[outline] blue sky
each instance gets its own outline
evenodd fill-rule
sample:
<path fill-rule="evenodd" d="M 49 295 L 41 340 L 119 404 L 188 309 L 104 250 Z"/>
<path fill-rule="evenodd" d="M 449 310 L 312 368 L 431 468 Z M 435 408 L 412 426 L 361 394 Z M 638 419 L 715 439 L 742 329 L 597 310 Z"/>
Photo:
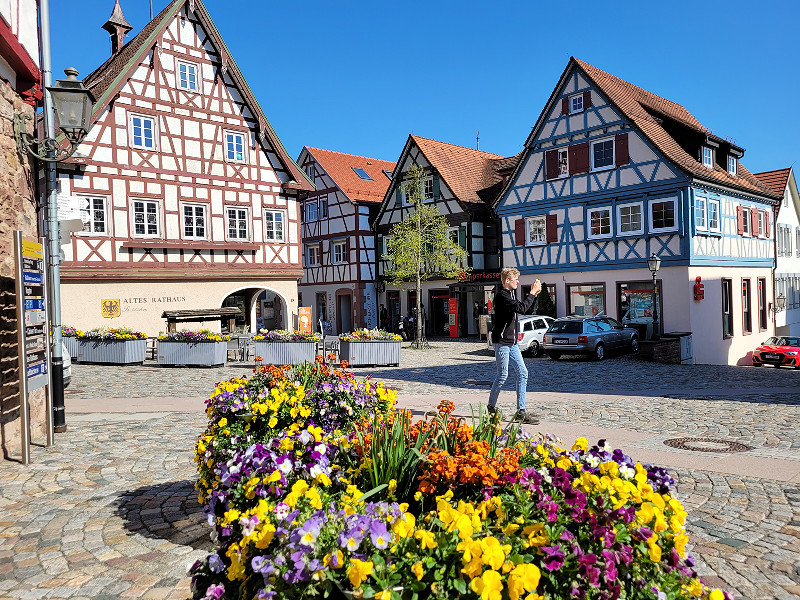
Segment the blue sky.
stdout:
<path fill-rule="evenodd" d="M 396 161 L 409 133 L 475 148 L 476 132 L 480 131 L 480 149 L 503 155 L 516 154 L 521 148 L 571 55 L 686 107 L 704 126 L 746 148 L 743 164 L 755 172 L 800 164 L 800 119 L 797 108 L 800 91 L 800 54 L 795 43 L 800 11 L 793 2 L 675 2 L 657 4 L 637 2 L 475 2 L 471 0 L 415 2 L 315 1 L 203 0 L 267 116 L 293 159 L 305 145 Z M 54 76 L 59 77 L 66 66 L 74 66 L 85 76 L 102 63 L 111 51 L 107 33 L 100 28 L 112 12 L 114 0 L 50 1 Z M 119 0 L 135 36 L 149 20 L 149 0 Z M 167 5 L 167 0 L 153 0 L 154 15 Z M 67 24 L 78 23 L 73 32 Z"/>

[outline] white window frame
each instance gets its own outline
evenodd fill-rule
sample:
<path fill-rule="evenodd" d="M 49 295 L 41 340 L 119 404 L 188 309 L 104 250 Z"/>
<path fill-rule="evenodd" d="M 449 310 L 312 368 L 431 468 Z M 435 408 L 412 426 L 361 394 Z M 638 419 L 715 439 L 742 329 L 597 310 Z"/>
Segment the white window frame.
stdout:
<path fill-rule="evenodd" d="M 752 237 L 752 230 L 751 223 L 752 225 L 751 216 L 751 208 L 749 207 L 742 206 L 743 231 L 742 235 L 748 237 Z"/>
<path fill-rule="evenodd" d="M 423 202 L 430 202 L 434 200 L 434 187 L 433 176 L 429 176 L 424 179 L 423 185 Z"/>
<path fill-rule="evenodd" d="M 83 229 L 76 233 L 81 234 L 98 235 L 105 236 L 110 235 L 109 227 L 108 202 L 108 197 L 91 195 L 93 196 L 77 195 L 81 200 L 86 202 L 86 208 L 80 208 L 80 214 L 87 214 L 88 220 L 83 223 Z M 96 231 L 95 226 L 94 211 L 97 210 L 95 206 L 95 200 L 102 203 L 101 209 L 103 216 L 103 231 Z"/>
<path fill-rule="evenodd" d="M 241 206 L 225 206 L 225 228 L 226 240 L 231 241 L 248 241 L 250 238 L 251 229 L 250 208 Z M 231 218 L 230 211 L 237 211 L 235 218 L 238 221 L 244 221 L 245 225 L 245 231 L 244 236 L 240 235 L 241 229 L 237 223 L 236 231 L 236 235 L 231 235 Z"/>
<path fill-rule="evenodd" d="M 318 220 L 318 203 L 316 199 L 312 200 L 307 200 L 304 204 L 304 208 L 303 212 L 304 216 L 304 222 L 308 223 L 310 222 L 314 222 Z"/>
<path fill-rule="evenodd" d="M 738 162 L 737 158 L 731 155 L 728 155 L 728 160 L 727 169 L 729 174 L 736 176 L 738 172 Z"/>
<path fill-rule="evenodd" d="M 758 212 L 758 216 L 759 232 L 757 237 L 764 238 L 766 237 L 766 230 L 765 221 L 767 218 L 767 212 L 759 210 Z"/>
<path fill-rule="evenodd" d="M 176 87 L 182 90 L 192 92 L 199 92 L 201 88 L 200 77 L 200 73 L 201 71 L 199 65 L 195 63 L 183 60 L 176 60 L 176 68 L 175 72 L 176 82 Z M 185 66 L 187 71 L 187 86 L 182 85 L 181 66 Z M 190 79 L 189 74 L 189 69 L 194 69 L 194 87 L 189 87 L 189 83 Z"/>
<path fill-rule="evenodd" d="M 331 241 L 331 264 L 348 264 L 347 249 L 347 239 L 337 239 Z M 336 255 L 340 253 L 340 257 Z"/>
<path fill-rule="evenodd" d="M 635 202 L 633 203 L 626 203 L 617 205 L 616 215 L 617 219 L 617 234 L 621 236 L 643 235 L 644 231 L 644 223 L 645 219 L 644 217 L 643 202 Z M 634 230 L 623 231 L 622 227 L 623 219 L 621 212 L 626 208 L 633 207 L 638 205 L 639 209 L 640 221 L 638 229 Z"/>
<path fill-rule="evenodd" d="M 568 154 L 569 156 L 568 147 L 556 149 L 558 171 L 556 179 L 560 179 L 569 177 L 569 161 Z M 563 164 L 562 161 L 562 154 L 563 156 Z M 563 171 L 561 170 L 563 165 Z"/>
<path fill-rule="evenodd" d="M 240 164 L 247 163 L 247 135 L 245 132 L 230 130 L 223 130 L 224 152 L 225 162 Z M 240 159 L 235 156 L 236 152 L 235 139 L 237 138 L 241 139 L 241 150 L 242 158 Z M 233 149 L 234 158 L 230 158 L 229 154 L 230 151 L 229 144 L 232 140 L 234 144 Z"/>
<path fill-rule="evenodd" d="M 614 229 L 613 218 L 612 219 L 613 212 L 611 206 L 604 206 L 600 207 L 593 207 L 587 208 L 586 222 L 587 232 L 587 239 L 598 239 L 609 238 L 613 236 Z M 607 212 L 608 226 L 608 231 L 606 232 L 595 234 L 592 231 L 592 220 L 595 213 Z"/>
<path fill-rule="evenodd" d="M 526 246 L 542 246 L 547 244 L 546 231 L 546 216 L 540 215 L 541 216 L 526 217 L 525 224 L 525 232 Z M 533 239 L 535 235 L 537 239 Z"/>
<path fill-rule="evenodd" d="M 161 237 L 161 217 L 160 202 L 157 200 L 134 198 L 131 201 L 131 211 L 132 225 L 131 230 L 135 238 L 157 238 Z M 142 203 L 144 209 L 143 213 L 144 219 L 143 225 L 145 229 L 145 233 L 140 233 L 136 231 L 136 203 Z M 147 215 L 151 213 L 147 209 L 147 205 L 155 205 L 155 220 L 156 232 L 151 234 L 148 230 Z"/>
<path fill-rule="evenodd" d="M 649 233 L 658 233 L 676 231 L 678 230 L 679 223 L 679 219 L 677 201 L 675 198 L 656 198 L 658 199 L 653 199 L 648 202 L 648 217 Z M 673 207 L 674 224 L 669 227 L 658 228 L 654 227 L 653 210 L 655 203 L 665 203 L 667 202 L 671 203 Z"/>
<path fill-rule="evenodd" d="M 263 227 L 264 231 L 264 241 L 274 243 L 286 243 L 286 212 L 282 210 L 266 209 L 264 212 L 264 223 Z M 268 230 L 267 224 L 271 224 L 271 236 Z M 277 221 L 280 223 L 280 232 L 276 226 Z M 278 221 L 274 220 L 276 215 L 281 217 Z"/>
<path fill-rule="evenodd" d="M 611 137 L 609 138 L 605 138 L 592 141 L 589 148 L 590 156 L 590 168 L 591 172 L 596 172 L 603 171 L 615 168 L 616 164 L 616 158 L 615 139 Z M 609 165 L 601 166 L 599 167 L 595 166 L 595 161 L 594 148 L 596 145 L 610 143 L 612 151 L 611 161 Z"/>
<path fill-rule="evenodd" d="M 694 211 L 695 227 L 697 231 L 708 231 L 709 227 L 708 222 L 708 216 L 707 211 L 708 201 L 706 197 L 695 196 L 695 207 Z"/>
<path fill-rule="evenodd" d="M 158 143 L 159 136 L 158 131 L 158 119 L 154 116 L 138 113 L 128 112 L 128 118 L 129 146 L 133 148 L 151 151 L 158 151 L 159 144 Z M 151 123 L 152 139 L 152 146 L 147 146 L 144 142 L 145 138 L 144 133 L 144 121 L 148 121 Z M 142 144 L 135 144 L 136 119 L 142 120 L 139 125 L 142 129 Z"/>
<path fill-rule="evenodd" d="M 796 227 L 795 230 L 796 252 L 796 256 L 800 258 L 800 227 Z"/>
<path fill-rule="evenodd" d="M 315 242 L 306 245 L 304 255 L 305 253 L 306 265 L 308 267 L 314 267 L 321 266 L 321 254 L 320 247 L 319 243 Z M 314 258 L 313 263 L 311 260 L 312 254 Z"/>
<path fill-rule="evenodd" d="M 702 164 L 706 167 L 710 169 L 714 169 L 714 164 L 713 149 L 708 146 L 702 146 L 701 152 Z"/>
<path fill-rule="evenodd" d="M 583 105 L 583 93 L 579 93 L 569 97 L 569 115 L 577 114 L 582 112 L 586 109 Z"/>
<path fill-rule="evenodd" d="M 707 198 L 707 217 L 708 231 L 715 233 L 721 233 L 720 201 L 719 199 Z M 716 206 L 716 226 L 712 222 L 712 213 L 711 206 Z"/>
<path fill-rule="evenodd" d="M 327 194 L 318 197 L 317 202 L 318 206 L 317 210 L 318 220 L 323 220 L 328 218 L 328 198 Z"/>
<path fill-rule="evenodd" d="M 208 225 L 209 221 L 208 216 L 208 206 L 201 203 L 194 203 L 186 202 L 181 204 L 181 210 L 180 214 L 181 222 L 180 226 L 181 236 L 182 239 L 204 240 L 208 238 Z M 195 233 L 194 235 L 186 235 L 186 225 L 185 221 L 186 217 L 185 210 L 187 208 L 192 208 L 193 210 L 198 208 L 202 209 L 203 225 L 204 235 L 196 235 L 197 225 L 193 223 L 192 228 Z M 193 212 L 192 216 L 193 222 L 198 216 Z"/>

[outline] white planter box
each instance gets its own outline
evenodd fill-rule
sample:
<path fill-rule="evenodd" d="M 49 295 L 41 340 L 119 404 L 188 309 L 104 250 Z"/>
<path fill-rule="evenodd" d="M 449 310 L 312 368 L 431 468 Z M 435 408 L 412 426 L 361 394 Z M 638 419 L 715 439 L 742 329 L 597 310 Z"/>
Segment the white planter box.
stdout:
<path fill-rule="evenodd" d="M 80 343 L 79 339 L 76 337 L 62 337 L 63 343 L 69 353 L 72 360 L 77 362 L 78 358 L 77 357 L 79 351 Z"/>
<path fill-rule="evenodd" d="M 316 342 L 310 341 L 284 342 L 275 342 L 255 341 L 255 357 L 262 357 L 262 364 L 285 365 L 292 365 L 299 364 L 303 362 L 314 362 L 316 351 Z"/>
<path fill-rule="evenodd" d="M 74 359 L 78 362 L 84 362 L 110 364 L 140 364 L 144 363 L 147 340 L 110 340 L 104 341 L 79 338 L 77 351 Z"/>
<path fill-rule="evenodd" d="M 400 362 L 401 341 L 340 341 L 339 360 L 347 360 L 350 366 L 377 365 L 393 365 L 398 366 Z"/>
<path fill-rule="evenodd" d="M 221 366 L 225 364 L 227 356 L 227 342 L 223 341 L 217 342 L 192 342 L 157 340 L 157 356 L 159 365 L 177 365 L 186 366 L 190 365 L 205 366 Z"/>

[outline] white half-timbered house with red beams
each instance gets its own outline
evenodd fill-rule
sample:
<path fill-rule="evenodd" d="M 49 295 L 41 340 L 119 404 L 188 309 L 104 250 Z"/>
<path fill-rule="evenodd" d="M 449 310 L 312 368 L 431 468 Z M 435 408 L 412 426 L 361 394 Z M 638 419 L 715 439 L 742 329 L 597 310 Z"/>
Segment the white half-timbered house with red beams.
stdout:
<path fill-rule="evenodd" d="M 424 195 L 424 202 L 434 203 L 440 214 L 448 219 L 450 236 L 467 251 L 467 264 L 472 270 L 463 280 L 431 279 L 422 284 L 422 299 L 426 320 L 426 336 L 463 336 L 479 334 L 479 314 L 483 314 L 499 281 L 500 269 L 499 224 L 490 207 L 515 168 L 519 156 L 506 157 L 410 134 L 393 173 L 393 177 L 373 224 L 380 256 L 386 256 L 387 243 L 392 226 L 410 215 L 412 206 L 406 197 L 406 184 L 410 182 L 408 171 L 414 165 L 422 167 L 426 173 Z M 389 284 L 385 276 L 388 266 L 386 258 L 378 261 L 379 286 L 386 289 L 380 295 L 379 302 L 386 305 L 394 326 L 403 315 L 409 315 L 416 304 L 416 289 L 398 288 Z M 452 297 L 458 306 L 454 324 L 451 328 L 449 306 Z"/>
<path fill-rule="evenodd" d="M 62 208 L 80 212 L 85 226 L 64 245 L 65 260 L 61 270 L 63 322 L 81 328 L 108 325 L 128 325 L 152 334 L 165 329 L 162 311 L 240 306 L 244 312 L 237 325 L 272 328 L 296 326 L 298 280 L 302 275 L 297 197 L 313 190 L 313 186 L 287 153 L 243 77 L 201 0 L 173 0 L 137 35 L 123 45 L 124 36 L 130 29 L 117 0 L 110 20 L 103 26 L 112 37 L 112 56 L 83 81 L 95 96 L 91 131 L 69 164 L 59 166 L 59 201 Z M 104 318 L 115 312 L 119 306 L 119 318 Z"/>
<path fill-rule="evenodd" d="M 299 284 L 302 305 L 311 307 L 316 323 L 323 323 L 322 329 L 327 331 L 326 322 L 332 333 L 341 333 L 364 327 L 372 328 L 378 325 L 378 307 L 375 289 L 376 275 L 375 238 L 369 222 L 375 217 L 388 187 L 395 166 L 393 162 L 316 148 L 304 147 L 297 162 L 316 186 L 316 191 L 309 194 L 303 204 L 302 219 L 302 237 L 304 257 L 304 274 Z"/>

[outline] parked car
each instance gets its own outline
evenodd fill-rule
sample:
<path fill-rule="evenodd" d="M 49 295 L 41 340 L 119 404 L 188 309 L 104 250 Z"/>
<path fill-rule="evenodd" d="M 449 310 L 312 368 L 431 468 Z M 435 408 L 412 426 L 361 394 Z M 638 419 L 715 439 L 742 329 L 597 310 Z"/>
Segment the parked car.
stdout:
<path fill-rule="evenodd" d="M 541 348 L 543 340 L 543 336 L 554 319 L 548 316 L 534 315 L 519 315 L 519 327 L 518 342 L 521 352 L 526 353 L 530 356 L 535 357 L 541 353 Z M 494 351 L 490 332 L 487 338 L 487 347 L 492 354 Z"/>
<path fill-rule="evenodd" d="M 759 366 L 768 364 L 778 368 L 782 366 L 788 366 L 800 369 L 800 337 L 790 336 L 775 336 L 770 338 L 753 352 L 752 359 L 753 366 Z"/>
<path fill-rule="evenodd" d="M 600 314 L 595 316 L 571 316 L 557 319 L 550 326 L 544 336 L 543 348 L 550 358 L 556 360 L 565 354 L 584 354 L 592 356 L 597 360 L 602 360 L 608 351 L 618 350 L 629 351 L 633 353 L 638 352 L 639 346 L 638 342 L 639 336 L 637 331 L 632 328 L 626 328 L 617 320 L 605 315 Z"/>
<path fill-rule="evenodd" d="M 64 345 L 62 341 L 62 351 L 63 373 L 63 380 L 64 388 L 68 387 L 71 381 L 71 357 L 65 344 Z"/>

